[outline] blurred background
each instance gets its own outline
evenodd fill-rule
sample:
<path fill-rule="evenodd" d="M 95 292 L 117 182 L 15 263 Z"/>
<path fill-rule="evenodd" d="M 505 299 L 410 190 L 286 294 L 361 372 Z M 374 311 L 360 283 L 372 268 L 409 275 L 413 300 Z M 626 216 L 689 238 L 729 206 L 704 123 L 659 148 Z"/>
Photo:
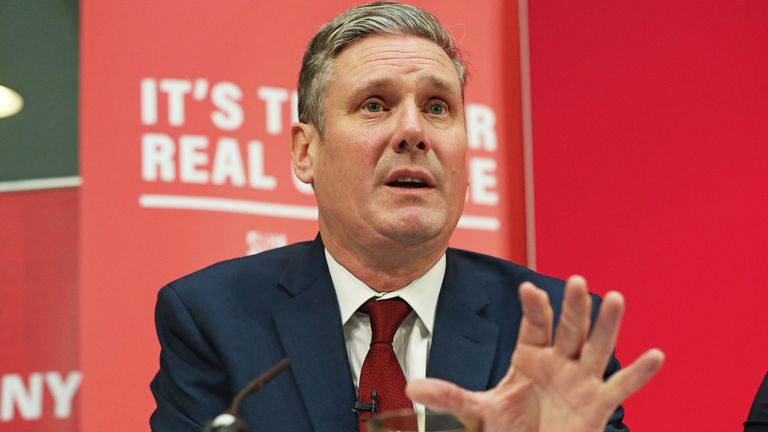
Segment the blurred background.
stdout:
<path fill-rule="evenodd" d="M 0 347 L 0 431 L 131 431 L 147 429 L 153 402 L 147 386 L 159 364 L 152 316 L 156 293 L 163 284 L 213 262 L 312 238 L 317 230 L 313 196 L 292 177 L 288 159 L 289 127 L 295 116 L 295 84 L 303 48 L 321 24 L 358 2 L 349 0 L 301 1 L 192 1 L 0 0 Z M 560 278 L 576 273 L 586 276 L 593 292 L 622 291 L 628 306 L 616 352 L 625 364 L 651 346 L 667 352 L 667 364 L 647 387 L 626 401 L 627 423 L 633 430 L 739 430 L 768 364 L 768 223 L 768 2 L 760 0 L 587 1 L 420 0 L 411 2 L 434 13 L 454 34 L 466 55 L 471 74 L 466 99 L 471 188 L 453 245 L 507 258 Z"/>

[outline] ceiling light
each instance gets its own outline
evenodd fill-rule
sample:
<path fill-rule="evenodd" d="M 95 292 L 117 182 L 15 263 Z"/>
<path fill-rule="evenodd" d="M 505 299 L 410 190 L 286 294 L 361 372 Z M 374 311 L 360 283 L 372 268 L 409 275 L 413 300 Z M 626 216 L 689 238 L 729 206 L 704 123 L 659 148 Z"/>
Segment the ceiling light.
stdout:
<path fill-rule="evenodd" d="M 15 91 L 7 87 L 0 85 L 0 118 L 12 116 L 21 110 L 23 106 L 23 98 Z"/>

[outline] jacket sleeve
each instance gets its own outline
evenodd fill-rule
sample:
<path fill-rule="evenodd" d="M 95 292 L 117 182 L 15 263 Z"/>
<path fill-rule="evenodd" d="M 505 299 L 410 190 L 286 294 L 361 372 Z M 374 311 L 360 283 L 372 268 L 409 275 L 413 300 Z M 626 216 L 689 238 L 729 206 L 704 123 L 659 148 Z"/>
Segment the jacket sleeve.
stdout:
<path fill-rule="evenodd" d="M 746 421 L 744 423 L 744 432 L 764 432 L 768 431 L 768 373 L 766 373 L 753 402 Z"/>
<path fill-rule="evenodd" d="M 206 422 L 226 409 L 230 398 L 227 389 L 227 377 L 215 350 L 197 324 L 173 285 L 168 285 L 159 292 L 155 313 L 156 329 L 161 348 L 159 370 L 150 385 L 156 404 L 156 408 L 150 419 L 151 430 L 158 432 L 200 432 Z"/>

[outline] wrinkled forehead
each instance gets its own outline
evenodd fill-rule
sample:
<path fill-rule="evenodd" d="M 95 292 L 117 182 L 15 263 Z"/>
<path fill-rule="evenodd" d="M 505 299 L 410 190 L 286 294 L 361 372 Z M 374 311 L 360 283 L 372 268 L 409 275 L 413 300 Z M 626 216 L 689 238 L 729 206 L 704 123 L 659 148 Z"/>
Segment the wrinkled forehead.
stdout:
<path fill-rule="evenodd" d="M 420 37 L 408 35 L 377 35 L 367 37 L 348 46 L 335 57 L 331 80 L 338 85 L 342 83 L 353 91 L 361 88 L 384 89 L 397 85 L 400 78 L 410 76 L 422 85 L 444 92 L 462 93 L 460 79 L 454 63 L 441 47 L 429 40 Z"/>

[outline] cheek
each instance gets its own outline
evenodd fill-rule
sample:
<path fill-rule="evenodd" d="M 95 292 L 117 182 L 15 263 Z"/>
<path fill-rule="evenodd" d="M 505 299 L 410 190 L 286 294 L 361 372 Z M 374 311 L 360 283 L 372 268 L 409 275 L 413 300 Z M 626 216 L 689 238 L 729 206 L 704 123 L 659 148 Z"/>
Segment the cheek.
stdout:
<path fill-rule="evenodd" d="M 322 173 L 317 175 L 322 175 L 329 187 L 327 192 L 337 197 L 359 194 L 359 190 L 366 185 L 368 181 L 372 178 L 372 172 L 375 165 L 375 159 L 372 160 L 368 154 L 354 144 L 350 144 L 348 147 L 342 148 L 336 147 L 329 151 L 325 152 L 323 156 Z"/>
<path fill-rule="evenodd" d="M 468 172 L 466 156 L 466 150 L 462 148 L 452 150 L 447 156 L 445 168 L 445 174 L 450 185 L 451 191 L 450 193 L 456 197 L 456 199 L 463 202 L 468 185 Z"/>
<path fill-rule="evenodd" d="M 467 178 L 467 157 L 466 146 L 457 146 L 459 147 L 450 149 L 446 157 L 447 162 L 446 168 L 448 173 L 454 180 L 463 178 L 465 181 Z"/>
<path fill-rule="evenodd" d="M 381 148 L 376 142 L 365 140 L 359 140 L 349 144 L 343 155 L 339 155 L 339 161 L 338 168 L 353 175 L 361 181 L 370 178 L 373 174 L 378 164 L 381 157 Z"/>
<path fill-rule="evenodd" d="M 360 164 L 369 165 L 376 162 L 380 155 L 382 148 L 382 144 L 388 142 L 385 135 L 379 128 L 368 125 L 359 125 L 352 122 L 348 122 L 343 125 L 336 128 L 332 136 L 327 136 L 326 142 L 332 145 L 329 152 L 329 156 L 333 157 L 337 165 L 347 170 L 356 169 L 349 164 Z"/>

